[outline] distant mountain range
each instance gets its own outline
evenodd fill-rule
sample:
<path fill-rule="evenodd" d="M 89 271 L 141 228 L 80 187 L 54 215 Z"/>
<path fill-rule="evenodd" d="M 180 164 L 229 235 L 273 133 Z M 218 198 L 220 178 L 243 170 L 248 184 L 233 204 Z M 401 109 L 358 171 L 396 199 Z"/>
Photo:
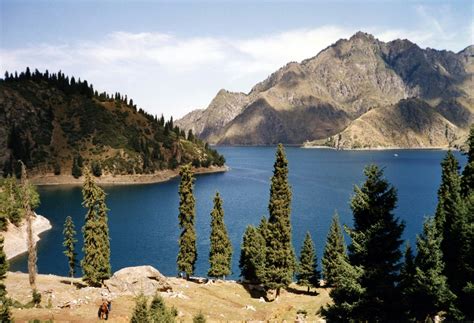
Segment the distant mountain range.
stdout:
<path fill-rule="evenodd" d="M 70 78 L 62 73 L 43 73 L 27 70 L 18 74 L 6 73 L 4 79 L 0 80 L 0 175 L 6 176 L 17 172 L 19 159 L 25 163 L 31 175 L 44 175 L 50 173 L 79 177 L 83 165 L 91 166 L 96 176 L 101 174 L 110 175 L 150 174 L 160 170 L 173 169 L 182 164 L 191 162 L 195 167 L 223 166 L 224 158 L 200 140 L 182 130 L 171 121 L 151 115 L 136 107 L 131 99 L 118 93 L 111 95 L 104 93 L 97 93 L 88 82 Z"/>
<path fill-rule="evenodd" d="M 328 146 L 336 148 L 439 147 L 456 147 L 462 144 L 467 137 L 469 125 L 474 124 L 474 49 L 472 45 L 458 53 L 443 50 L 423 49 L 408 40 L 396 40 L 385 43 L 366 33 L 358 32 L 349 39 L 341 39 L 315 56 L 298 63 L 292 61 L 252 88 L 248 94 L 220 90 L 206 109 L 193 111 L 175 123 L 181 128 L 191 130 L 200 138 L 213 144 L 230 145 L 263 145 L 281 143 L 311 146 Z"/>

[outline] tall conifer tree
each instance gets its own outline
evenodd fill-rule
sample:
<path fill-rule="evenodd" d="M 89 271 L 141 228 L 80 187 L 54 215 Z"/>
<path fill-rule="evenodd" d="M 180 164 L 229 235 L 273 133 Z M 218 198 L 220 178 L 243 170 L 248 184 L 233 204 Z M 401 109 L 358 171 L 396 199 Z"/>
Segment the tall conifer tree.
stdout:
<path fill-rule="evenodd" d="M 336 212 L 333 217 L 332 221 L 327 238 L 322 260 L 323 276 L 325 280 L 325 286 L 334 286 L 336 282 L 336 274 L 340 265 L 339 260 L 346 258 L 346 251 L 345 244 L 337 212 Z M 338 257 L 339 254 L 342 257 Z"/>
<path fill-rule="evenodd" d="M 440 246 L 441 239 L 437 231 L 436 224 L 432 218 L 428 218 L 424 224 L 423 234 L 417 238 L 417 248 L 418 252 L 415 261 L 416 267 L 414 277 L 414 292 L 413 299 L 417 300 L 412 305 L 411 313 L 417 321 L 425 321 L 430 317 L 433 321 L 439 311 L 448 309 L 455 296 L 449 289 L 446 278 L 443 274 L 443 270 L 444 264 L 442 258 L 442 252 Z"/>
<path fill-rule="evenodd" d="M 179 187 L 179 195 L 180 199 L 179 204 L 179 224 L 182 230 L 179 240 L 179 251 L 177 261 L 178 271 L 185 274 L 187 279 L 194 273 L 197 256 L 195 222 L 195 199 L 193 193 L 193 188 L 194 178 L 190 165 L 183 165 L 180 170 L 181 181 Z"/>
<path fill-rule="evenodd" d="M 8 263 L 6 255 L 4 251 L 4 237 L 0 234 L 0 321 L 6 323 L 12 321 L 10 309 L 10 301 L 7 295 L 6 287 L 3 282 L 5 281 L 8 268 Z"/>
<path fill-rule="evenodd" d="M 467 142 L 467 163 L 462 173 L 461 182 L 461 191 L 464 207 L 463 217 L 461 221 L 457 221 L 455 228 L 458 233 L 460 244 L 460 267 L 456 276 L 459 281 L 459 290 L 455 290 L 457 297 L 456 304 L 461 313 L 463 320 L 474 321 L 474 294 L 474 126 L 472 124 Z"/>
<path fill-rule="evenodd" d="M 298 284 L 305 286 L 307 286 L 309 292 L 311 287 L 319 287 L 320 272 L 317 268 L 317 259 L 314 244 L 312 240 L 309 232 L 307 232 L 303 244 L 300 254 L 297 275 Z"/>
<path fill-rule="evenodd" d="M 26 167 L 21 161 L 21 184 L 22 200 L 23 208 L 26 220 L 27 241 L 28 253 L 28 264 L 29 282 L 32 290 L 33 300 L 36 306 L 40 301 L 40 294 L 37 293 L 36 283 L 37 269 L 37 252 L 35 243 L 33 237 L 33 230 L 32 226 L 33 216 L 33 212 L 31 207 L 30 194 L 30 188 L 27 176 Z"/>
<path fill-rule="evenodd" d="M 290 219 L 291 211 L 290 207 L 292 194 L 288 180 L 288 162 L 286 158 L 284 149 L 282 144 L 279 144 L 277 148 L 273 174 L 271 181 L 269 209 L 268 229 L 266 235 L 266 254 L 265 277 L 264 285 L 268 288 L 272 289 L 276 289 L 278 296 L 281 288 L 287 287 L 292 281 L 296 265 L 295 253 L 292 244 L 291 227 L 291 223 Z"/>
<path fill-rule="evenodd" d="M 76 258 L 77 254 L 75 251 L 75 243 L 78 241 L 75 237 L 76 233 L 74 224 L 72 218 L 69 216 L 67 216 L 65 222 L 63 232 L 64 237 L 63 246 L 66 248 L 63 252 L 65 256 L 66 256 L 68 260 L 69 274 L 70 277 L 74 277 L 76 265 Z"/>
<path fill-rule="evenodd" d="M 415 292 L 415 276 L 416 270 L 415 263 L 415 259 L 413 255 L 412 249 L 409 243 L 407 243 L 406 246 L 404 258 L 404 262 L 401 268 L 400 273 L 400 281 L 399 285 L 401 296 L 401 312 L 403 316 L 402 319 L 407 321 L 413 318 L 412 311 L 412 307 L 417 303 Z"/>
<path fill-rule="evenodd" d="M 355 322 L 362 321 L 365 316 L 360 314 L 361 304 L 366 289 L 360 283 L 363 273 L 363 269 L 358 266 L 352 266 L 345 255 L 340 254 L 336 254 L 338 266 L 336 267 L 334 281 L 335 279 L 335 287 L 330 291 L 330 295 L 334 303 L 326 307 L 322 307 L 320 310 L 321 315 L 329 322 Z"/>
<path fill-rule="evenodd" d="M 400 300 L 396 287 L 401 256 L 400 246 L 402 242 L 401 236 L 405 226 L 394 216 L 393 211 L 396 206 L 397 198 L 396 190 L 383 176 L 383 171 L 375 165 L 368 165 L 364 171 L 367 180 L 360 188 L 355 186 L 355 194 L 352 199 L 351 204 L 354 220 L 354 228 L 348 231 L 352 239 L 352 243 L 349 247 L 349 257 L 351 265 L 363 267 L 363 272 L 360 282 L 365 291 L 358 310 L 363 319 L 384 321 L 390 319 L 396 319 L 400 314 L 398 305 Z"/>
<path fill-rule="evenodd" d="M 263 280 L 265 269 L 265 240 L 257 228 L 250 225 L 246 229 L 243 237 L 243 241 L 240 254 L 239 267 L 241 271 L 241 277 L 248 282 L 260 284 Z"/>
<path fill-rule="evenodd" d="M 104 280 L 109 278 L 111 274 L 110 259 L 110 246 L 109 233 L 107 219 L 107 208 L 105 202 L 105 192 L 98 186 L 95 183 L 88 168 L 85 168 L 84 175 L 84 182 L 82 190 L 83 196 L 83 206 L 88 209 L 85 218 L 85 223 L 83 228 L 84 242 L 83 250 L 84 256 L 81 262 L 83 273 L 83 279 L 89 284 L 93 286 L 100 286 Z"/>
<path fill-rule="evenodd" d="M 441 239 L 441 249 L 444 262 L 444 273 L 447 277 L 449 286 L 453 292 L 457 295 L 461 294 L 462 290 L 466 283 L 466 278 L 463 262 L 467 250 L 463 250 L 465 245 L 465 233 L 464 229 L 467 225 L 466 220 L 466 210 L 461 193 L 461 180 L 459 171 L 460 169 L 459 163 L 451 151 L 448 151 L 441 164 L 442 170 L 442 177 L 440 187 L 438 191 L 438 203 L 435 216 L 435 220 L 437 231 L 440 235 Z M 462 319 L 458 310 L 453 307 L 447 315 L 452 319 Z"/>
<path fill-rule="evenodd" d="M 224 213 L 222 204 L 222 200 L 218 192 L 217 192 L 214 199 L 214 207 L 211 213 L 211 224 L 210 247 L 209 259 L 210 267 L 208 274 L 211 277 L 224 277 L 231 274 L 232 249 L 232 245 L 230 241 L 224 221 Z"/>

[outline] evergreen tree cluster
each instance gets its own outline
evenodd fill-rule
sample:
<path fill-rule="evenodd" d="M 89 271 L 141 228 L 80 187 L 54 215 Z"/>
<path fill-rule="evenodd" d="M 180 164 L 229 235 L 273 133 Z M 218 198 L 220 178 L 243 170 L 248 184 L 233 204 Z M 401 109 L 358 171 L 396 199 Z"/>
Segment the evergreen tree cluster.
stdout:
<path fill-rule="evenodd" d="M 416 256 L 407 243 L 403 264 L 401 259 L 400 247 L 402 243 L 401 236 L 404 226 L 393 214 L 397 198 L 395 189 L 384 179 L 382 170 L 372 164 L 365 169 L 366 181 L 360 188 L 356 187 L 351 203 L 354 219 L 354 228 L 345 228 L 351 240 L 346 256 L 344 249 L 343 237 L 334 219 L 329 233 L 323 261 L 323 272 L 328 284 L 334 287 L 330 293 L 334 304 L 321 309 L 322 315 L 329 321 L 432 321 L 438 315 L 442 315 L 449 321 L 472 321 L 474 317 L 473 305 L 474 301 L 474 209 L 473 205 L 474 197 L 473 173 L 474 165 L 474 125 L 468 140 L 467 164 L 461 174 L 458 162 L 450 150 L 441 163 L 442 170 L 441 183 L 438 192 L 438 203 L 435 216 L 426 218 L 422 232 L 416 239 Z"/>
<path fill-rule="evenodd" d="M 28 194 L 28 198 L 30 202 L 30 206 L 32 210 L 36 209 L 39 205 L 40 201 L 39 196 L 34 185 L 28 184 L 26 192 L 22 189 L 16 178 L 10 176 L 6 178 L 0 179 L 0 231 L 5 231 L 9 222 L 13 223 L 14 225 L 19 226 L 22 220 L 25 219 L 25 212 L 23 205 L 24 194 Z"/>
<path fill-rule="evenodd" d="M 0 86 L 4 89 L 16 93 L 35 107 L 35 117 L 28 117 L 21 125 L 12 119 L 7 128 L 9 156 L 0 166 L 0 173 L 4 176 L 15 174 L 18 178 L 20 170 L 16 162 L 22 160 L 29 169 L 47 166 L 54 174 L 61 175 L 61 167 L 68 165 L 73 177 L 80 178 L 82 166 L 76 159 L 78 154 L 92 143 L 96 149 L 83 156 L 92 168 L 94 175 L 98 177 L 104 172 L 119 174 L 151 173 L 164 169 L 175 169 L 181 165 L 193 162 L 194 167 L 224 166 L 225 160 L 223 156 L 193 135 L 192 130 L 187 133 L 175 124 L 172 117 L 168 121 L 162 116 L 152 115 L 137 107 L 128 97 L 117 92 L 113 94 L 99 93 L 86 81 L 67 76 L 60 71 L 56 73 L 41 72 L 36 69 L 33 73 L 28 67 L 25 72 L 5 73 L 4 79 L 0 79 Z M 56 147 L 52 145 L 53 119 L 59 125 L 66 140 L 71 154 L 59 156 Z M 125 150 L 126 156 L 105 154 L 107 147 Z M 62 111 L 58 118 L 58 108 Z M 139 117 L 129 117 L 135 114 Z"/>
<path fill-rule="evenodd" d="M 131 323 L 174 323 L 178 314 L 176 309 L 172 306 L 171 308 L 167 307 L 162 297 L 156 294 L 151 301 L 150 305 L 148 305 L 148 298 L 143 295 L 138 296 L 135 301 L 135 307 L 132 314 Z"/>
<path fill-rule="evenodd" d="M 182 231 L 179 240 L 179 249 L 177 261 L 178 272 L 183 275 L 188 279 L 194 272 L 197 257 L 195 219 L 195 200 L 193 192 L 194 178 L 190 164 L 181 167 L 180 172 L 181 179 L 179 187 L 180 204 L 179 207 L 179 224 Z M 227 231 L 224 221 L 223 201 L 218 192 L 216 192 L 213 209 L 211 212 L 211 226 L 210 243 L 209 262 L 210 266 L 208 273 L 208 277 L 223 278 L 231 274 L 231 266 L 233 249 Z"/>
<path fill-rule="evenodd" d="M 4 237 L 0 234 L 0 322 L 11 322 L 12 320 L 10 308 L 11 302 L 7 295 L 6 287 L 4 283 L 9 265 L 4 250 Z"/>

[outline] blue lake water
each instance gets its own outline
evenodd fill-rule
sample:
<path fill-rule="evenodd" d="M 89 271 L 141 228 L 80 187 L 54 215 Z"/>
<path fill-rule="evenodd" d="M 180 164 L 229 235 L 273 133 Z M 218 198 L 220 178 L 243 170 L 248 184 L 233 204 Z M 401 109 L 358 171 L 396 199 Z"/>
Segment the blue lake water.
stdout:
<path fill-rule="evenodd" d="M 440 162 L 445 155 L 444 151 L 410 150 L 368 151 L 340 151 L 286 147 L 289 164 L 289 177 L 293 192 L 292 211 L 293 243 L 298 254 L 306 232 L 311 232 L 320 259 L 332 215 L 337 209 L 342 223 L 352 226 L 352 217 L 349 204 L 355 184 L 361 184 L 364 179 L 362 170 L 366 164 L 375 163 L 385 168 L 385 175 L 398 191 L 399 203 L 395 212 L 407 225 L 403 236 L 414 244 L 416 235 L 421 231 L 424 216 L 433 214 L 436 206 L 436 194 L 441 176 Z M 150 264 L 166 275 L 176 275 L 177 242 L 179 234 L 178 217 L 178 178 L 164 183 L 126 186 L 106 186 L 111 243 L 111 260 L 113 272 L 123 267 Z M 196 275 L 206 275 L 208 268 L 210 217 L 213 197 L 216 191 L 220 192 L 224 201 L 225 221 L 234 249 L 232 278 L 239 278 L 238 262 L 242 236 L 247 224 L 258 224 L 262 215 L 267 215 L 270 181 L 274 159 L 275 147 L 219 147 L 218 151 L 226 157 L 230 172 L 197 176 L 195 191 L 197 203 L 196 225 L 197 229 L 198 259 L 196 266 Z M 78 249 L 82 248 L 81 228 L 84 221 L 85 210 L 82 205 L 81 187 L 56 186 L 52 187 L 40 187 L 41 205 L 36 212 L 49 218 L 54 228 L 42 234 L 38 249 L 38 269 L 40 273 L 67 275 L 67 261 L 62 252 L 62 230 L 65 216 L 72 215 L 78 234 Z M 26 254 L 11 260 L 10 270 L 26 271 Z M 466 160 L 459 152 L 456 156 L 463 166 Z"/>

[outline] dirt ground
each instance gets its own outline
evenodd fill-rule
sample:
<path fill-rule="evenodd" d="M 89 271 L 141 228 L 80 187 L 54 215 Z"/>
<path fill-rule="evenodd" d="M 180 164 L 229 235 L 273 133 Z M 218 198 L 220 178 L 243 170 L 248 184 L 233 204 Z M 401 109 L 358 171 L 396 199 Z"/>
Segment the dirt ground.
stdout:
<path fill-rule="evenodd" d="M 289 291 L 283 291 L 280 297 L 274 302 L 265 302 L 258 298 L 252 298 L 249 292 L 240 283 L 219 281 L 211 284 L 200 284 L 176 278 L 169 278 L 173 293 L 162 293 L 167 305 L 176 307 L 179 312 L 177 322 L 192 322 L 192 317 L 199 312 L 203 313 L 208 322 L 257 322 L 261 321 L 270 322 L 295 322 L 298 310 L 303 310 L 307 312 L 306 322 L 318 322 L 323 321 L 315 314 L 320 307 L 330 302 L 329 291 L 325 289 L 313 289 L 310 294 L 306 293 L 306 289 L 295 285 L 290 286 Z M 103 289 L 97 288 L 84 287 L 79 279 L 73 279 L 74 285 L 70 285 L 71 279 L 52 275 L 39 275 L 37 279 L 37 287 L 42 296 L 41 308 L 24 309 L 16 308 L 12 310 L 15 322 L 26 322 L 36 319 L 44 321 L 49 320 L 56 322 L 96 322 L 98 306 L 101 302 Z M 31 300 L 31 291 L 28 280 L 28 275 L 20 273 L 8 273 L 6 283 L 8 294 L 11 298 L 24 304 Z M 112 295 L 112 308 L 109 318 L 110 322 L 129 322 L 134 305 L 134 296 Z"/>

